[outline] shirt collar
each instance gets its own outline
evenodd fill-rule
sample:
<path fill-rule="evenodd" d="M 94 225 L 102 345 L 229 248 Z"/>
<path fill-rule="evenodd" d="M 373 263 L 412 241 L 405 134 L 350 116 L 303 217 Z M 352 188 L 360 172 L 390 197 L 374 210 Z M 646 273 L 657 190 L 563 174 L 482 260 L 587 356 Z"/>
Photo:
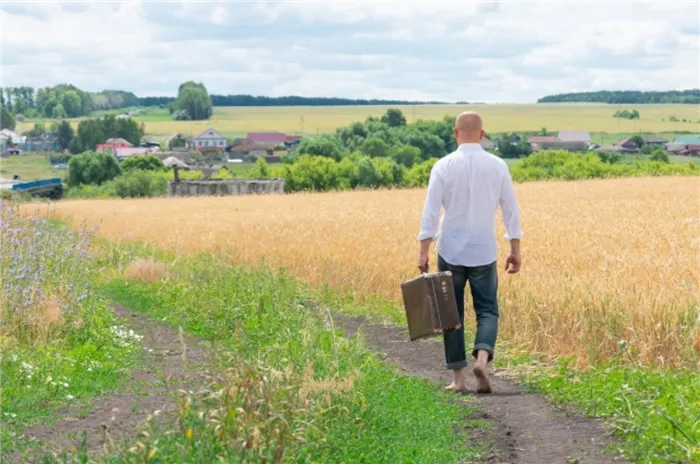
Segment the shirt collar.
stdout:
<path fill-rule="evenodd" d="M 480 143 L 475 143 L 471 142 L 473 143 L 465 143 L 461 144 L 458 146 L 458 150 L 463 151 L 477 151 L 481 149 L 482 149 Z"/>

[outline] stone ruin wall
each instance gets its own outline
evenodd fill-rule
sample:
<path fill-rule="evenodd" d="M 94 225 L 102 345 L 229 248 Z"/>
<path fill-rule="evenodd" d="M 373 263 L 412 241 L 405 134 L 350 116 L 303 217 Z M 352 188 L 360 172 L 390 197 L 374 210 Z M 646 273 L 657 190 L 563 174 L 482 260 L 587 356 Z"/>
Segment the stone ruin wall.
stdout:
<path fill-rule="evenodd" d="M 222 196 L 239 195 L 262 194 L 284 194 L 284 179 L 263 179 L 257 180 L 251 179 L 249 180 L 221 180 L 213 181 L 191 180 L 169 181 L 168 186 L 168 196 L 174 197 L 185 196 Z"/>

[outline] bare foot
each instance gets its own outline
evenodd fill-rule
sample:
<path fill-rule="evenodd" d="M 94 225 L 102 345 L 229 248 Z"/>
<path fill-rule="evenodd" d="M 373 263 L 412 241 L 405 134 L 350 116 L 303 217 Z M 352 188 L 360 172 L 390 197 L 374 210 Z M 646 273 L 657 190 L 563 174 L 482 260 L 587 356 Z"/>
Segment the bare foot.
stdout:
<path fill-rule="evenodd" d="M 450 391 L 454 391 L 458 392 L 465 391 L 468 389 L 466 382 L 460 382 L 454 381 L 449 385 L 445 387 L 444 386 L 444 390 Z"/>
<path fill-rule="evenodd" d="M 454 369 L 454 380 L 451 384 L 444 388 L 445 390 L 452 391 L 456 391 L 458 392 L 467 390 L 467 380 L 465 370 L 465 368 Z"/>
<path fill-rule="evenodd" d="M 477 362 L 473 368 L 473 372 L 477 379 L 477 393 L 492 393 L 492 391 L 486 368 L 486 365 L 479 362 Z"/>

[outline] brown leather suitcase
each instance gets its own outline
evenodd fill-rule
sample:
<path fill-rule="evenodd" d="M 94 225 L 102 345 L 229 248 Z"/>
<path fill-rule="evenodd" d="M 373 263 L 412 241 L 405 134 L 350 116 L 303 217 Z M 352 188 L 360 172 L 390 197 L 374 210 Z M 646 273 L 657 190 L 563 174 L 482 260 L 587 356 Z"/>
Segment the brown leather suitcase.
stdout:
<path fill-rule="evenodd" d="M 451 271 L 424 273 L 417 277 L 403 282 L 401 287 L 407 319 L 410 339 L 411 341 L 443 333 L 450 330 L 459 329 L 461 325 L 458 315 Z"/>

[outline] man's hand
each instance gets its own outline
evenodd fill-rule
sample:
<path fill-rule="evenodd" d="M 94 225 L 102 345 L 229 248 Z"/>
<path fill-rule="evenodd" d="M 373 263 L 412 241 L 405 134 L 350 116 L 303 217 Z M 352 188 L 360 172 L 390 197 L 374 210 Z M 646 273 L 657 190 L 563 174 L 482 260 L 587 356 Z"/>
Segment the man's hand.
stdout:
<path fill-rule="evenodd" d="M 419 270 L 423 273 L 427 273 L 429 269 L 429 257 L 428 252 L 421 250 L 419 254 L 418 262 L 418 266 Z"/>
<path fill-rule="evenodd" d="M 505 270 L 507 270 L 509 274 L 514 274 L 518 272 L 521 266 L 522 262 L 521 255 L 518 253 L 511 253 L 506 261 Z M 509 268 L 510 265 L 510 270 Z"/>

